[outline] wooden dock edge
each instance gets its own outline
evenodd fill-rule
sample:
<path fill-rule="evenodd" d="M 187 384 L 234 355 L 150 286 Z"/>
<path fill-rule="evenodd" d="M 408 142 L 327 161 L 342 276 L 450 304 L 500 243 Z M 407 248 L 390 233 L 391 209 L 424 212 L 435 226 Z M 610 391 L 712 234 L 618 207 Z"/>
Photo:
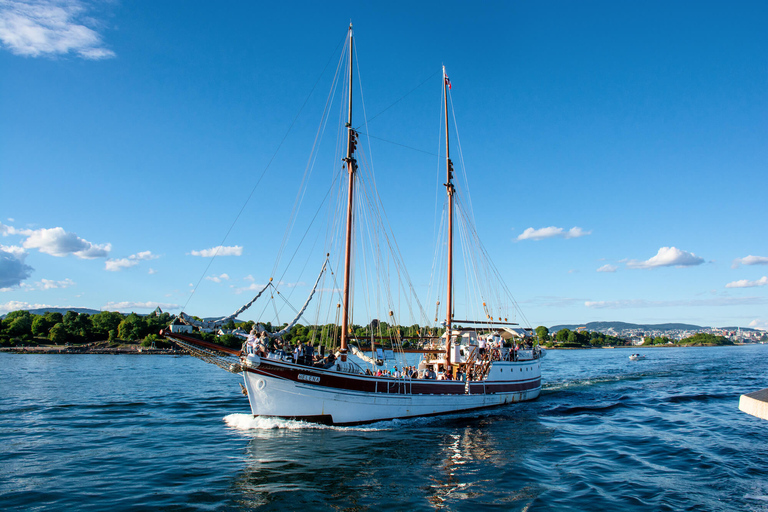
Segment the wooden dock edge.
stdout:
<path fill-rule="evenodd" d="M 768 389 L 764 389 L 752 393 L 741 395 L 739 402 L 739 409 L 744 412 L 762 419 L 768 420 Z"/>

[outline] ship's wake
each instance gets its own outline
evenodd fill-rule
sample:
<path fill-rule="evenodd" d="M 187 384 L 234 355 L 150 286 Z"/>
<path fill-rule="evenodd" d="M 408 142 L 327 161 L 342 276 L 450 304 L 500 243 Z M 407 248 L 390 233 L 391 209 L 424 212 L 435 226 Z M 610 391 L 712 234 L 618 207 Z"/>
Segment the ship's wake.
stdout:
<path fill-rule="evenodd" d="M 391 430 L 391 424 L 386 428 L 371 426 L 339 427 L 294 420 L 268 417 L 258 416 L 254 416 L 250 414 L 230 414 L 223 418 L 225 423 L 231 428 L 246 432 L 283 429 L 284 430 L 320 430 L 324 429 L 337 430 L 376 431 Z"/>

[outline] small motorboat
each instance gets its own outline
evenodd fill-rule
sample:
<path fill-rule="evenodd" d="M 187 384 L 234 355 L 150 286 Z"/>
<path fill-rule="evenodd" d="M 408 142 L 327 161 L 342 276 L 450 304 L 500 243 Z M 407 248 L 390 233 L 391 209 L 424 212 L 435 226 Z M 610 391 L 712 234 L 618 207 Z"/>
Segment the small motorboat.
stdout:
<path fill-rule="evenodd" d="M 633 354 L 629 356 L 629 359 L 634 361 L 639 360 L 646 359 L 646 357 L 645 355 L 637 354 Z"/>

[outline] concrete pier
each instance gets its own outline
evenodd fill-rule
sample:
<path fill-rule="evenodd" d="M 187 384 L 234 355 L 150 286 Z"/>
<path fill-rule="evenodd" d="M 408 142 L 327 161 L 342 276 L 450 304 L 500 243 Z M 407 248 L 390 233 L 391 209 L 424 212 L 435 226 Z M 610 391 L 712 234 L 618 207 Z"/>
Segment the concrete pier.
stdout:
<path fill-rule="evenodd" d="M 741 396 L 739 402 L 739 409 L 744 412 L 762 419 L 768 420 L 768 388 Z"/>

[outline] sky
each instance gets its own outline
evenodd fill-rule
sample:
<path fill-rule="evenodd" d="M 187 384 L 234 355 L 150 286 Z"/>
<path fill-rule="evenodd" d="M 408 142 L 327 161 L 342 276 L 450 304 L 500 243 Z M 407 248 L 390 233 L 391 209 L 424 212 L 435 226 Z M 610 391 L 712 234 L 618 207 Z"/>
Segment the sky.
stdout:
<path fill-rule="evenodd" d="M 281 240 L 311 151 L 329 84 L 349 23 L 353 21 L 362 107 L 356 107 L 376 177 L 377 189 L 418 295 L 427 296 L 434 253 L 436 193 L 445 194 L 439 170 L 441 65 L 446 65 L 460 143 L 452 147 L 452 158 L 465 167 L 477 229 L 489 254 L 531 325 L 583 324 L 592 320 L 768 328 L 768 22 L 766 2 L 560 2 L 226 2 L 0 1 L 0 312 L 42 307 L 75 307 L 145 313 L 156 309 L 211 317 L 233 313 L 272 275 Z M 316 264 L 285 285 L 296 290 L 295 308 L 312 286 Z"/>

